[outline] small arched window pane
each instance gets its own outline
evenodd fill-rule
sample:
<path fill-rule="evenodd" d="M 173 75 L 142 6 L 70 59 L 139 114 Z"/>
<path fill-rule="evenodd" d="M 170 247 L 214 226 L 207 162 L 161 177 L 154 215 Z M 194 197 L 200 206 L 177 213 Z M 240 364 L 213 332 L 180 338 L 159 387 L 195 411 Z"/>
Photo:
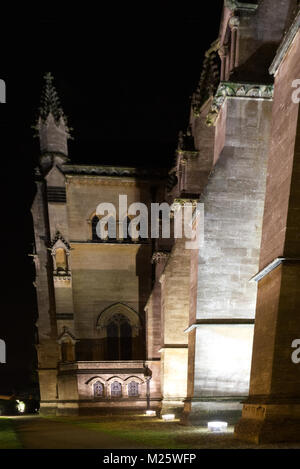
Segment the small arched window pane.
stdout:
<path fill-rule="evenodd" d="M 122 387 L 120 383 L 116 381 L 114 381 L 111 385 L 111 396 L 114 397 L 122 397 Z"/>
<path fill-rule="evenodd" d="M 129 383 L 128 388 L 128 396 L 131 397 L 138 397 L 139 395 L 139 384 L 137 382 L 133 381 Z"/>
<path fill-rule="evenodd" d="M 120 324 L 120 336 L 123 337 L 132 337 L 132 329 L 130 323 L 126 321 L 125 321 Z"/>
<path fill-rule="evenodd" d="M 102 383 L 98 381 L 94 385 L 94 397 L 97 398 L 103 397 L 104 393 L 104 388 Z"/>
<path fill-rule="evenodd" d="M 99 219 L 96 215 L 92 220 L 92 237 L 93 241 L 99 241 L 100 239 L 97 233 L 97 228 L 99 221 Z"/>
<path fill-rule="evenodd" d="M 119 331 L 118 324 L 117 324 L 114 322 L 110 322 L 107 327 L 107 336 L 110 337 L 119 337 Z"/>

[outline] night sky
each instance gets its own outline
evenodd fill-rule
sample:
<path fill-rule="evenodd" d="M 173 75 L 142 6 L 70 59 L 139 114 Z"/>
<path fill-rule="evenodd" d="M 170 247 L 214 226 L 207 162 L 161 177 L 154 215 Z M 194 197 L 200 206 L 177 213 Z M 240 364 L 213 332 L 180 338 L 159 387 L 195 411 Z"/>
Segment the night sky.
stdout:
<path fill-rule="evenodd" d="M 33 138 L 33 129 L 41 93 L 43 72 L 35 71 L 36 67 L 53 70 L 58 65 L 68 71 L 53 73 L 64 110 L 68 117 L 74 139 L 69 146 L 70 157 L 74 163 L 118 164 L 128 166 L 169 167 L 173 160 L 179 131 L 187 128 L 190 106 L 190 97 L 195 90 L 200 77 L 203 55 L 218 35 L 223 0 L 213 0 L 209 2 L 198 2 L 205 10 L 194 11 L 190 6 L 155 8 L 146 3 L 132 16 L 129 10 L 104 13 L 95 19 L 90 11 L 72 18 L 49 13 L 31 20 L 26 26 L 39 47 L 34 61 L 32 50 L 26 67 L 17 70 L 12 67 L 0 73 L 0 78 L 5 80 L 7 85 L 7 105 L 0 105 L 2 218 L 1 229 L 2 288 L 1 293 L 0 336 L 7 343 L 7 365 L 0 365 L 0 393 L 28 390 L 35 358 L 34 339 L 34 324 L 37 314 L 34 286 L 34 267 L 28 254 L 32 251 L 33 231 L 30 209 L 35 191 L 33 173 L 39 154 L 39 141 Z M 40 54 L 46 37 L 45 51 L 53 38 L 53 49 L 48 63 L 46 54 Z M 64 35 L 59 52 L 60 63 L 52 61 L 63 28 Z M 64 66 L 61 58 L 65 54 Z"/>

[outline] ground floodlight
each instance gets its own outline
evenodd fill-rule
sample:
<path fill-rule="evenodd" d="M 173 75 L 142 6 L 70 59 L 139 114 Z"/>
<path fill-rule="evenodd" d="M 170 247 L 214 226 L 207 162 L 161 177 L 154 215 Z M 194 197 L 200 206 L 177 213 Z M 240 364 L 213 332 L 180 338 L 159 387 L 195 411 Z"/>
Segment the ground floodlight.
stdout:
<path fill-rule="evenodd" d="M 212 432 L 221 432 L 226 431 L 227 427 L 228 427 L 228 423 L 227 422 L 217 421 L 211 421 L 213 422 L 208 422 L 208 430 Z"/>
<path fill-rule="evenodd" d="M 175 420 L 175 415 L 173 414 L 164 414 L 166 415 L 162 415 L 162 419 L 165 421 L 171 421 Z"/>

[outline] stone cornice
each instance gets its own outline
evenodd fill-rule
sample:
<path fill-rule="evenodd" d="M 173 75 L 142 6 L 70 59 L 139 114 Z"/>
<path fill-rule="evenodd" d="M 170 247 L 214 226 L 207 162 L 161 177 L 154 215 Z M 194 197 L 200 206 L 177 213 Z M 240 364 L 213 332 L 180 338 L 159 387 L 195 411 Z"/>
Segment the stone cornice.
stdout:
<path fill-rule="evenodd" d="M 273 96 L 274 85 L 256 84 L 239 83 L 229 82 L 221 82 L 219 86 L 213 101 L 209 114 L 208 114 L 206 122 L 208 126 L 215 125 L 217 119 L 221 108 L 227 97 L 228 98 L 242 98 L 264 100 L 271 100 Z"/>
<path fill-rule="evenodd" d="M 69 370 L 64 368 L 61 365 L 59 369 L 60 371 L 60 375 L 66 375 L 71 374 L 78 375 L 82 374 L 84 375 L 88 374 L 97 375 L 124 375 L 136 375 L 144 374 L 145 368 L 126 368 L 124 365 L 124 368 L 105 368 L 101 369 L 101 368 L 74 369 Z M 123 397 L 122 402 L 125 401 Z"/>
<path fill-rule="evenodd" d="M 72 174 L 74 175 L 66 175 L 67 186 L 70 184 L 79 186 L 90 185 L 113 186 L 136 187 L 140 184 L 148 185 L 151 179 L 138 180 L 137 178 L 122 177 L 100 176 L 78 175 Z"/>
<path fill-rule="evenodd" d="M 178 198 L 174 198 L 174 201 L 172 205 L 173 209 L 174 209 L 180 206 L 181 207 L 183 207 L 187 205 L 191 205 L 195 207 L 196 207 L 198 202 L 199 202 L 199 195 L 195 195 L 195 197 L 191 197 L 183 198 L 185 197 Z"/>
<path fill-rule="evenodd" d="M 88 176 L 94 176 L 117 177 L 125 177 L 147 179 L 156 178 L 163 179 L 167 176 L 161 168 L 156 170 L 145 168 L 141 168 L 121 167 L 117 166 L 95 165 L 63 165 L 61 168 L 65 175 Z"/>
<path fill-rule="evenodd" d="M 269 69 L 269 73 L 272 75 L 275 75 L 281 63 L 288 51 L 300 27 L 300 9 L 293 23 L 290 28 L 285 35 L 278 49 L 275 57 Z"/>
<path fill-rule="evenodd" d="M 236 0 L 225 0 L 225 7 L 226 7 L 231 10 L 234 11 L 238 10 L 250 12 L 254 12 L 257 10 L 258 6 L 258 4 L 248 3 L 242 3 Z"/>
<path fill-rule="evenodd" d="M 180 344 L 165 344 L 159 349 L 159 353 L 167 349 L 186 349 L 188 348 L 188 344 L 182 344 L 178 343 Z"/>

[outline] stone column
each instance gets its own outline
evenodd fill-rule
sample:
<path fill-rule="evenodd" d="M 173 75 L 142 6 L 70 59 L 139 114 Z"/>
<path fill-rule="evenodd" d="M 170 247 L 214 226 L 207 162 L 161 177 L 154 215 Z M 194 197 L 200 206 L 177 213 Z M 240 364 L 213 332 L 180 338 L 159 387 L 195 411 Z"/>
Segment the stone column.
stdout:
<path fill-rule="evenodd" d="M 227 78 L 225 78 L 226 72 L 226 60 L 228 52 L 228 47 L 226 46 L 222 46 L 219 50 L 218 52 L 221 60 L 221 81 L 223 81 Z"/>
<path fill-rule="evenodd" d="M 231 30 L 231 40 L 230 61 L 230 70 L 234 69 L 237 65 L 238 61 L 238 30 L 240 22 L 238 17 L 232 17 L 229 21 L 229 26 Z"/>
<path fill-rule="evenodd" d="M 266 179 L 266 173 L 272 104 L 267 94 L 263 100 L 264 86 L 252 88 L 252 85 L 232 84 L 228 90 L 231 95 L 223 101 L 216 124 L 215 155 L 216 163 L 204 193 L 200 196 L 200 202 L 204 204 L 204 245 L 200 250 L 193 269 L 196 279 L 195 305 L 190 308 L 189 347 L 188 386 L 182 422 L 190 424 L 206 424 L 210 420 L 223 420 L 234 424 L 240 417 L 242 408 L 241 401 L 247 396 L 249 388 L 254 319 L 256 303 L 256 284 L 249 283 L 249 278 L 253 277 L 259 268 L 259 250 L 261 237 Z M 227 89 L 223 84 L 224 95 Z M 237 90 L 234 97 L 232 90 Z"/>
<path fill-rule="evenodd" d="M 162 413 L 173 413 L 177 416 L 181 415 L 187 392 L 188 343 L 188 337 L 185 331 L 189 324 L 190 264 L 191 250 L 185 249 L 185 239 L 177 239 L 168 263 L 160 279 L 162 291 L 161 299 L 162 323 L 161 368 L 162 404 Z"/>
<path fill-rule="evenodd" d="M 37 325 L 39 329 L 39 342 L 37 346 L 39 379 L 41 399 L 41 414 L 55 414 L 57 406 L 57 363 L 59 359 L 59 348 L 56 341 L 57 337 L 57 327 L 55 315 L 55 305 L 52 273 L 53 269 L 51 256 L 47 248 L 50 239 L 47 206 L 45 201 L 46 195 L 46 187 L 44 181 L 39 179 L 36 181 L 37 187 L 37 193 L 32 208 L 32 214 L 34 223 L 36 254 L 34 257 L 36 272 L 36 277 L 35 281 L 39 314 Z"/>

